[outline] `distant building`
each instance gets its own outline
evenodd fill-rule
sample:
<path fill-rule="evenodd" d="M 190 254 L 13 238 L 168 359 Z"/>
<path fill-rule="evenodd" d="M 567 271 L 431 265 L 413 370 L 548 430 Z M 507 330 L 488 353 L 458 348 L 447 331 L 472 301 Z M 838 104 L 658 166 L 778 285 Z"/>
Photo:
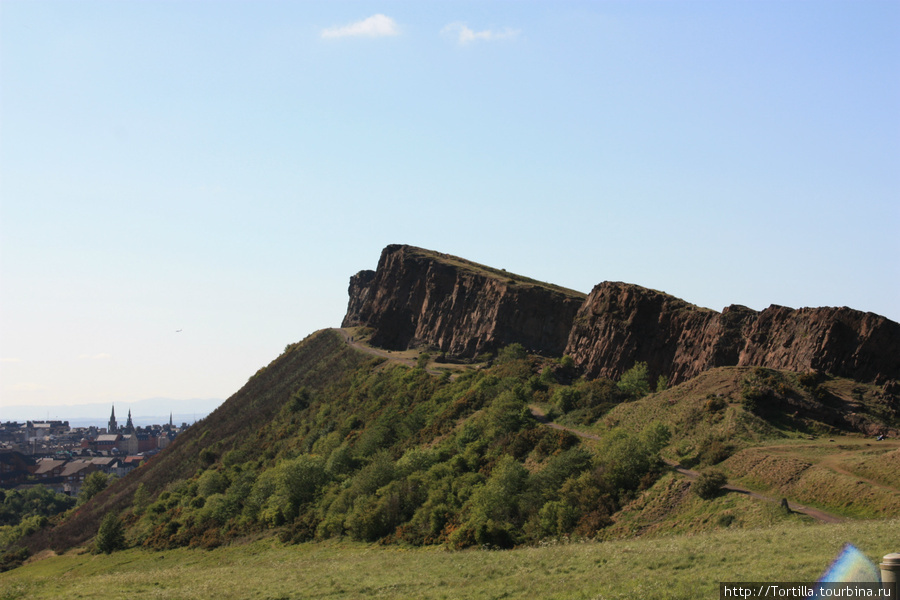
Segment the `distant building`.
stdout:
<path fill-rule="evenodd" d="M 38 480 L 45 479 L 43 480 L 55 478 L 60 476 L 67 462 L 66 460 L 45 458 L 38 461 L 34 473 L 35 476 Z"/>
<path fill-rule="evenodd" d="M 94 438 L 86 437 L 81 442 L 81 447 L 89 449 L 98 452 L 103 452 L 108 453 L 119 446 L 124 436 L 118 433 L 112 434 L 99 434 Z"/>
<path fill-rule="evenodd" d="M 73 496 L 78 494 L 86 476 L 96 471 L 100 470 L 100 467 L 94 464 L 89 460 L 83 460 L 79 459 L 70 461 L 66 463 L 60 474 L 63 481 L 63 492 Z"/>
<path fill-rule="evenodd" d="M 128 454 L 137 454 L 146 452 L 152 450 L 157 449 L 157 437 L 146 433 L 133 433 L 122 436 L 119 449 Z"/>
<path fill-rule="evenodd" d="M 175 432 L 170 430 L 161 433 L 157 438 L 157 446 L 159 449 L 163 449 L 169 446 L 176 436 Z"/>
<path fill-rule="evenodd" d="M 34 460 L 18 452 L 9 450 L 2 450 L 0 453 L 0 487 L 13 487 L 25 483 L 26 479 L 30 476 L 37 466 Z"/>
<path fill-rule="evenodd" d="M 117 433 L 118 431 L 117 423 L 115 417 L 114 404 L 112 407 L 112 411 L 110 419 L 108 423 L 107 433 L 110 434 Z"/>
<path fill-rule="evenodd" d="M 91 457 L 89 462 L 105 473 L 118 475 L 123 465 L 122 460 L 116 457 Z"/>
<path fill-rule="evenodd" d="M 123 433 L 128 434 L 135 432 L 135 428 L 132 421 L 131 411 L 129 408 L 127 420 Z"/>
<path fill-rule="evenodd" d="M 53 436 L 63 435 L 69 432 L 69 421 L 27 421 L 25 429 L 27 438 L 47 439 Z"/>

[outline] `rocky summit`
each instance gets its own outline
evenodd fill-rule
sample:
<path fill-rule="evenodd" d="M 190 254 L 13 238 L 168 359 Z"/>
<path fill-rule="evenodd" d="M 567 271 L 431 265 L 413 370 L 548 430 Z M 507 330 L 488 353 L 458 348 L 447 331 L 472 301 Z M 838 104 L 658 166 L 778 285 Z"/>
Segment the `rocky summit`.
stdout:
<path fill-rule="evenodd" d="M 452 358 L 471 358 L 511 343 L 520 343 L 529 351 L 557 356 L 567 353 L 587 376 L 617 377 L 638 362 L 646 362 L 652 377 L 664 376 L 672 383 L 683 382 L 706 370 L 722 366 L 757 366 L 798 371 L 817 371 L 882 385 L 900 379 L 900 324 L 878 315 L 847 308 L 790 308 L 774 305 L 760 312 L 736 304 L 719 311 L 702 308 L 659 291 L 620 282 L 601 282 L 587 295 L 440 253 L 405 245 L 390 245 L 383 250 L 376 270 L 359 272 L 350 279 L 348 311 L 341 325 L 373 327 L 372 343 L 388 349 L 430 347 Z"/>
<path fill-rule="evenodd" d="M 516 342 L 535 352 L 560 356 L 565 349 L 574 318 L 585 298 L 584 294 L 543 283 L 458 258 L 409 246 L 391 245 L 384 249 L 376 271 L 362 271 L 350 278 L 350 302 L 342 327 L 365 325 L 376 329 L 371 343 L 390 349 L 404 349 L 412 347 L 432 347 L 453 357 L 471 357 Z"/>

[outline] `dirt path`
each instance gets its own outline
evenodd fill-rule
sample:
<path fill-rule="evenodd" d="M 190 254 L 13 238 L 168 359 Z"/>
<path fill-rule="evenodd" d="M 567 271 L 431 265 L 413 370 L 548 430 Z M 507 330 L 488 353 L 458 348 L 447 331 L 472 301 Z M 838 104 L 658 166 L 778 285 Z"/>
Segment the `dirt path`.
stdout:
<path fill-rule="evenodd" d="M 897 488 L 866 477 L 846 467 L 843 463 L 843 459 L 855 457 L 858 451 L 848 450 L 846 445 L 832 444 L 835 451 L 829 454 L 825 454 L 818 458 L 798 451 L 794 445 L 780 445 L 766 446 L 766 450 L 776 452 L 780 455 L 786 456 L 809 462 L 815 466 L 827 469 L 856 479 L 877 488 L 893 493 L 900 492 Z M 888 452 L 900 448 L 900 441 L 896 440 L 868 441 L 853 440 L 853 444 L 861 450 L 870 449 Z M 827 444 L 821 444 L 824 449 Z"/>
<path fill-rule="evenodd" d="M 380 349 L 367 345 L 356 339 L 347 330 L 340 328 L 333 328 L 333 330 L 339 333 L 347 344 L 356 349 L 365 353 L 413 368 L 417 367 L 417 359 L 401 356 L 389 351 Z M 427 372 L 434 375 L 441 375 L 442 371 L 432 368 L 425 368 Z"/>
<path fill-rule="evenodd" d="M 560 425 L 548 420 L 545 413 L 538 406 L 529 406 L 532 415 L 542 424 L 553 429 L 564 430 L 586 439 L 599 440 L 599 436 Z M 826 523 L 836 523 L 843 522 L 844 518 L 817 509 L 794 503 L 788 502 L 788 506 L 791 511 L 804 514 Z M 778 504 L 781 500 L 730 484 L 726 484 L 722 487 L 729 491 L 745 495 L 751 498 Z M 675 461 L 663 459 L 666 464 L 673 468 L 676 472 L 693 480 L 700 476 L 699 472 L 684 467 Z"/>

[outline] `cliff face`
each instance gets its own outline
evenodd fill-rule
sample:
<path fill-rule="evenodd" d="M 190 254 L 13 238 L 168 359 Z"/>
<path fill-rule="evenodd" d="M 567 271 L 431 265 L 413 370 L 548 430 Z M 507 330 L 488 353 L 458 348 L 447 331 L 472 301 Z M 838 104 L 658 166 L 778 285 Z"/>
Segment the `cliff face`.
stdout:
<path fill-rule="evenodd" d="M 846 308 L 806 308 L 797 310 L 776 305 L 757 313 L 747 307 L 732 305 L 720 313 L 697 307 L 662 293 L 632 285 L 606 282 L 595 287 L 578 312 L 565 352 L 590 376 L 616 377 L 639 361 L 646 361 L 652 378 L 663 374 L 673 383 L 685 381 L 710 368 L 721 366 L 759 366 L 797 371 L 817 370 L 862 381 L 882 382 L 900 377 L 900 325 L 883 317 Z"/>
<path fill-rule="evenodd" d="M 732 307 L 721 313 L 695 306 L 666 294 L 633 285 L 614 282 L 605 282 L 595 287 L 578 312 L 565 352 L 590 376 L 618 377 L 637 362 L 647 362 L 652 379 L 664 374 L 672 382 L 683 381 L 710 367 L 736 363 L 741 343 L 740 329 L 754 312 L 743 307 Z"/>
<path fill-rule="evenodd" d="M 900 378 L 900 324 L 878 315 L 845 308 L 805 308 L 797 310 L 778 306 L 772 306 L 760 313 L 745 333 L 745 343 L 739 355 L 738 365 L 763 365 L 775 368 L 795 370 L 813 369 L 847 377 L 860 381 L 882 382 Z"/>
<path fill-rule="evenodd" d="M 384 248 L 376 271 L 362 271 L 350 279 L 350 302 L 342 326 L 364 325 L 376 329 L 371 343 L 393 350 L 429 345 L 456 357 L 470 357 L 517 341 L 530 350 L 551 355 L 569 354 L 588 376 L 617 378 L 638 361 L 647 362 L 652 380 L 663 374 L 672 384 L 685 381 L 708 369 L 720 366 L 760 366 L 798 371 L 817 370 L 862 381 L 881 383 L 900 378 L 900 324 L 880 316 L 845 308 L 790 308 L 774 306 L 760 312 L 736 304 L 719 312 L 699 307 L 663 293 L 629 284 L 610 282 L 598 284 L 588 296 L 428 250 L 397 245 Z"/>
<path fill-rule="evenodd" d="M 515 342 L 535 352 L 560 355 L 565 347 L 574 317 L 583 300 L 583 295 L 530 280 L 460 259 L 408 246 L 391 245 L 383 251 L 376 271 L 363 271 L 350 278 L 350 302 L 342 326 L 366 325 L 376 329 L 371 343 L 390 349 L 402 349 L 418 346 L 431 346 L 457 357 L 469 357 Z"/>

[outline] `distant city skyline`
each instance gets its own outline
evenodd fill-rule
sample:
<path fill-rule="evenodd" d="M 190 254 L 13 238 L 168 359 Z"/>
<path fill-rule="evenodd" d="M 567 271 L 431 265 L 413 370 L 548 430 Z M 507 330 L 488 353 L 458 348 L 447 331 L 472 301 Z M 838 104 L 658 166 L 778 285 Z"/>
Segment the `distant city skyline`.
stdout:
<path fill-rule="evenodd" d="M 92 425 L 105 428 L 109 419 L 111 409 L 115 406 L 117 418 L 123 425 L 128 411 L 132 411 L 132 419 L 135 426 L 144 427 L 157 424 L 162 425 L 167 423 L 171 413 L 175 425 L 180 425 L 184 422 L 189 424 L 206 416 L 221 404 L 223 400 L 213 399 L 186 401 L 156 398 L 130 403 L 103 404 L 98 403 L 75 405 L 62 405 L 38 407 L 24 406 L 0 406 L 0 422 L 14 421 L 23 422 L 30 420 L 40 421 L 51 420 L 69 421 L 71 427 Z M 165 406 L 170 407 L 165 411 L 161 410 Z"/>
<path fill-rule="evenodd" d="M 392 243 L 413 244 L 584 292 L 605 280 L 639 284 L 718 311 L 727 305 L 844 306 L 900 319 L 900 2 L 726 2 L 298 2 L 140 2 L 3 0 L 0 10 L 0 417 L 9 406 L 29 406 L 57 415 L 54 405 L 129 404 L 144 398 L 228 398 L 285 348 L 317 330 L 339 325 L 346 309 L 349 276 L 376 266 L 381 248 Z"/>

